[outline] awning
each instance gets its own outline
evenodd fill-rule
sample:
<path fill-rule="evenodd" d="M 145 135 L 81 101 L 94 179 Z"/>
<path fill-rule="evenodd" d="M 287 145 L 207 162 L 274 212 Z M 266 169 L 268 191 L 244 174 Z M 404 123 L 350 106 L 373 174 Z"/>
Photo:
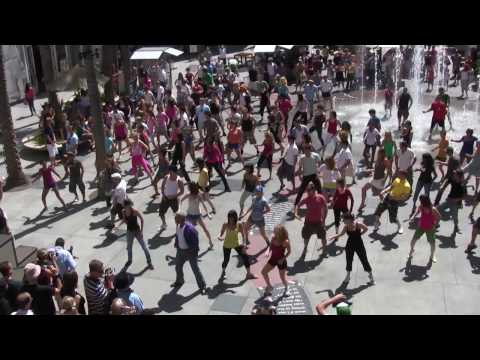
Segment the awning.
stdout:
<path fill-rule="evenodd" d="M 285 49 L 290 50 L 295 46 L 293 45 L 279 45 L 277 46 Z"/>
<path fill-rule="evenodd" d="M 145 47 L 136 50 L 131 56 L 130 60 L 157 60 L 165 53 L 174 56 L 178 56 L 184 53 L 179 50 L 174 48 L 162 47 Z"/>
<path fill-rule="evenodd" d="M 245 50 L 252 50 L 256 53 L 271 53 L 275 52 L 276 46 L 277 45 L 250 45 L 246 47 Z"/>

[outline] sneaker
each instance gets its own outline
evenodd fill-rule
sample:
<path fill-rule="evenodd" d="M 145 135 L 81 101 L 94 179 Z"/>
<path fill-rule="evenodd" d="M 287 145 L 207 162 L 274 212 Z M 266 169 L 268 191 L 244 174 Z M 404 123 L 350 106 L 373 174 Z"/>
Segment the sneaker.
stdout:
<path fill-rule="evenodd" d="M 398 234 L 403 234 L 404 231 L 402 226 L 400 224 L 398 229 L 398 231 L 397 229 Z"/>

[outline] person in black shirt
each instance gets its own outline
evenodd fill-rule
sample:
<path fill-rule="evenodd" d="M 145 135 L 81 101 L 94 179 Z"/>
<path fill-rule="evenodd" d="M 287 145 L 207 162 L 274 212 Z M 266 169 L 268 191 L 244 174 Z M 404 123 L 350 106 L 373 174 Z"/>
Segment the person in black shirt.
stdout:
<path fill-rule="evenodd" d="M 448 208 L 450 210 L 450 214 L 453 219 L 454 223 L 454 233 L 461 233 L 458 224 L 458 211 L 462 206 L 463 199 L 466 194 L 466 188 L 464 184 L 464 175 L 462 170 L 457 170 L 453 172 L 453 176 L 441 189 L 435 201 L 435 206 L 437 206 L 441 199 L 441 195 L 448 185 L 451 186 L 449 195 L 445 201 L 437 207 L 438 210 L 443 217 L 445 217 L 445 212 Z"/>
<path fill-rule="evenodd" d="M 314 118 L 313 123 L 309 130 L 309 133 L 313 133 L 315 131 L 317 132 L 317 136 L 321 144 L 322 148 L 325 146 L 323 139 L 322 131 L 323 129 L 324 123 L 326 122 L 326 118 L 323 106 L 319 104 L 317 107 L 317 111 L 318 111 Z"/>
<path fill-rule="evenodd" d="M 20 291 L 22 284 L 18 281 L 13 280 L 13 267 L 11 263 L 7 261 L 3 261 L 5 262 L 0 263 L 0 272 L 3 277 L 2 282 L 5 286 L 5 292 L 4 296 L 8 303 L 11 309 L 11 311 L 15 311 L 17 308 L 16 298 Z"/>
<path fill-rule="evenodd" d="M 410 217 L 415 213 L 416 207 L 416 203 L 422 189 L 423 188 L 426 196 L 430 198 L 430 193 L 431 187 L 434 181 L 437 177 L 434 164 L 434 159 L 430 153 L 425 153 L 422 155 L 421 168 L 415 170 L 415 172 L 420 172 L 420 175 L 418 179 L 413 198 L 413 204 L 412 211 Z"/>
<path fill-rule="evenodd" d="M 38 285 L 38 278 L 41 272 L 41 266 L 30 263 L 24 267 L 24 283 L 19 292 L 28 292 L 33 299 L 32 305 L 32 309 L 35 315 L 55 315 L 56 311 L 53 296 L 59 293 L 57 289 L 49 285 Z"/>
<path fill-rule="evenodd" d="M 67 152 L 67 161 L 65 165 L 68 169 L 70 175 L 69 186 L 69 192 L 75 195 L 75 199 L 72 201 L 74 202 L 78 201 L 77 185 L 80 190 L 84 203 L 86 200 L 85 185 L 83 181 L 84 168 L 81 162 L 75 158 L 75 154 L 71 152 Z"/>
<path fill-rule="evenodd" d="M 398 115 L 397 113 L 398 119 L 398 129 L 400 130 L 404 121 L 408 119 L 409 115 L 409 111 L 413 103 L 413 102 L 412 98 L 408 92 L 408 89 L 404 86 L 402 94 L 398 97 L 397 101 Z M 403 123 L 402 121 L 402 116 L 403 117 Z"/>
<path fill-rule="evenodd" d="M 85 298 L 77 291 L 78 283 L 78 276 L 77 272 L 73 270 L 74 271 L 68 271 L 64 274 L 62 279 L 63 285 L 60 292 L 60 295 L 63 301 L 64 298 L 68 296 L 75 299 L 76 307 L 78 310 L 79 314 L 86 315 L 85 302 Z"/>

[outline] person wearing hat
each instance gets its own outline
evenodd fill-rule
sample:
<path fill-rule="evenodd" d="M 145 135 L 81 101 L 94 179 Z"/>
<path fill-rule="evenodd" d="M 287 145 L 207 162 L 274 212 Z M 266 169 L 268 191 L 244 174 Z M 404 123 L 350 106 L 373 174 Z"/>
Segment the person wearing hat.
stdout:
<path fill-rule="evenodd" d="M 58 290 L 48 285 L 39 285 L 38 281 L 41 271 L 41 266 L 33 263 L 28 263 L 24 268 L 24 272 L 23 285 L 19 292 L 28 292 L 33 299 L 32 304 L 32 309 L 35 315 L 55 315 L 56 311 L 55 305 L 52 297 L 57 294 Z"/>
<path fill-rule="evenodd" d="M 271 209 L 267 201 L 264 196 L 264 190 L 262 186 L 258 185 L 255 190 L 255 196 L 252 201 L 252 205 L 246 212 L 239 220 L 247 216 L 251 213 L 247 220 L 245 224 L 245 233 L 247 246 L 249 243 L 248 234 L 252 226 L 256 226 L 259 228 L 261 236 L 265 241 L 268 247 L 271 244 L 265 230 L 265 214 L 271 211 Z"/>
<path fill-rule="evenodd" d="M 179 212 L 175 215 L 175 222 L 177 226 L 175 241 L 176 254 L 175 261 L 176 280 L 171 286 L 175 288 L 181 287 L 184 283 L 183 265 L 188 261 L 194 274 L 197 284 L 202 295 L 206 295 L 206 284 L 204 278 L 198 265 L 198 259 L 199 245 L 198 232 L 192 224 L 186 221 L 186 214 Z"/>
<path fill-rule="evenodd" d="M 127 199 L 127 192 L 126 194 L 127 185 L 126 181 L 122 177 L 120 173 L 113 173 L 111 176 L 113 190 L 112 193 L 112 205 L 110 211 L 111 217 L 109 226 L 114 228 L 115 219 L 117 215 L 119 219 L 122 219 L 122 214 L 124 203 Z"/>
<path fill-rule="evenodd" d="M 411 193 L 411 185 L 407 179 L 405 171 L 398 171 L 397 177 L 393 180 L 391 185 L 387 187 L 379 194 L 381 201 L 378 205 L 375 211 L 375 226 L 374 231 L 378 231 L 381 224 L 380 218 L 384 211 L 388 209 L 390 223 L 394 223 L 397 224 L 397 234 L 403 234 L 403 228 L 398 218 L 398 209 L 399 205 L 410 197 Z"/>
<path fill-rule="evenodd" d="M 178 199 L 184 194 L 184 186 L 183 181 L 179 178 L 177 173 L 178 171 L 176 165 L 171 165 L 169 168 L 169 174 L 164 179 L 162 183 L 161 188 L 162 199 L 160 204 L 159 213 L 162 223 L 160 230 L 161 232 L 167 228 L 165 217 L 166 212 L 171 208 L 174 213 L 177 213 L 179 208 L 179 203 Z"/>
<path fill-rule="evenodd" d="M 142 300 L 139 295 L 134 292 L 131 287 L 135 279 L 133 275 L 124 271 L 115 276 L 114 282 L 114 286 L 116 291 L 117 298 L 124 299 L 126 306 L 133 307 L 136 314 L 141 314 L 144 310 L 144 305 Z"/>
<path fill-rule="evenodd" d="M 78 201 L 78 194 L 76 188 L 79 188 L 83 198 L 83 202 L 86 202 L 86 198 L 85 185 L 83 181 L 84 168 L 81 162 L 75 158 L 75 154 L 72 152 L 67 152 L 67 160 L 65 164 L 66 168 L 68 168 L 68 174 L 70 175 L 69 186 L 69 192 L 75 195 L 73 202 Z"/>

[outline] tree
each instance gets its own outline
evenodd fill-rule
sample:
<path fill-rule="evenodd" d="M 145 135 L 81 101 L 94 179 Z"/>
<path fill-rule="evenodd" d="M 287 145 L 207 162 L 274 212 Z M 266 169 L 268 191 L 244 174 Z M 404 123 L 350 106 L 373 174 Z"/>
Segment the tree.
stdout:
<path fill-rule="evenodd" d="M 3 141 L 7 174 L 7 178 L 5 184 L 5 190 L 29 183 L 23 171 L 18 151 L 16 147 L 16 136 L 10 108 L 7 90 L 5 72 L 3 61 L 3 49 L 0 44 L 0 125 L 3 137 Z"/>
<path fill-rule="evenodd" d="M 94 120 L 95 125 L 94 128 L 94 132 L 96 155 L 95 165 L 97 170 L 97 176 L 105 167 L 105 142 L 104 125 L 101 110 L 101 103 L 100 94 L 97 81 L 93 58 L 92 46 L 88 45 L 86 53 L 86 72 L 91 114 Z M 103 189 L 100 186 L 98 194 L 100 198 L 104 195 Z"/>
<path fill-rule="evenodd" d="M 116 52 L 116 46 L 112 45 L 103 45 L 102 50 L 102 72 L 105 76 L 109 78 L 108 82 L 105 84 L 104 89 L 105 99 L 107 103 L 113 103 L 114 99 L 113 80 L 112 82 L 114 57 Z"/>
<path fill-rule="evenodd" d="M 122 45 L 120 46 L 121 56 L 122 69 L 124 76 L 126 92 L 127 95 L 130 95 L 130 83 L 131 79 L 130 64 L 130 54 L 128 45 Z"/>
<path fill-rule="evenodd" d="M 60 103 L 57 94 L 56 89 L 52 89 L 51 86 L 54 80 L 54 72 L 53 67 L 52 56 L 51 52 L 50 45 L 39 45 L 42 68 L 44 76 L 44 81 L 48 94 L 48 101 L 53 107 L 55 111 L 55 116 L 54 120 L 56 124 L 62 120 L 62 111 Z"/>

